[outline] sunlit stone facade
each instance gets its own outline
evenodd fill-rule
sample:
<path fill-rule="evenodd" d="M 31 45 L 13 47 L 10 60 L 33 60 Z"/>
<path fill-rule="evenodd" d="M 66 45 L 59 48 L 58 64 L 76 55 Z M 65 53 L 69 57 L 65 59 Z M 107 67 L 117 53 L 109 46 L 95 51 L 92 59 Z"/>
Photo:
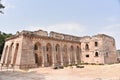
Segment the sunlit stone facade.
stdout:
<path fill-rule="evenodd" d="M 111 63 L 115 63 L 117 60 L 116 56 L 116 52 L 115 41 L 113 37 L 103 34 L 99 34 L 91 37 L 89 36 L 79 37 L 66 34 L 59 33 L 55 32 L 51 32 L 50 31 L 49 36 L 47 31 L 39 30 L 37 31 L 26 31 L 18 32 L 13 36 L 7 39 L 6 40 L 4 47 L 3 53 L 1 59 L 1 63 L 3 66 L 7 66 L 9 67 L 13 66 L 16 68 L 24 68 L 28 67 L 29 68 L 40 67 L 44 67 L 57 66 L 61 65 L 64 66 L 77 64 L 86 63 L 104 64 Z"/>

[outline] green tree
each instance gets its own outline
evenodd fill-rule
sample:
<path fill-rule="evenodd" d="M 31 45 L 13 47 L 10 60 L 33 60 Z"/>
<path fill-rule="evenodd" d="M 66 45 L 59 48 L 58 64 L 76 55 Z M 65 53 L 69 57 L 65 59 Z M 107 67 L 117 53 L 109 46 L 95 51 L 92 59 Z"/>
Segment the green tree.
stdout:
<path fill-rule="evenodd" d="M 1 2 L 1 0 L 0 0 L 0 14 L 1 12 L 3 15 L 3 11 L 1 11 L 1 9 L 4 9 L 5 7 Z"/>
<path fill-rule="evenodd" d="M 12 34 L 2 33 L 0 30 L 0 55 L 1 55 L 4 47 L 5 39 L 11 36 L 12 36 Z"/>

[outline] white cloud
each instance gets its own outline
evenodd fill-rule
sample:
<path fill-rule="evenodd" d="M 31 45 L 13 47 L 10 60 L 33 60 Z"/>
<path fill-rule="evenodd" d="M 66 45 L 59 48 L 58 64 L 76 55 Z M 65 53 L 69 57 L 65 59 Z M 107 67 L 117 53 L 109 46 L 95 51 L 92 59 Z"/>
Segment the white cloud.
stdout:
<path fill-rule="evenodd" d="M 65 24 L 58 24 L 47 26 L 42 27 L 44 26 L 37 27 L 39 26 L 35 27 L 36 26 L 29 26 L 25 29 L 30 30 L 36 30 L 41 29 L 49 32 L 52 31 L 58 32 L 61 33 L 69 34 L 73 35 L 82 36 L 84 34 L 85 34 L 86 29 L 84 28 L 86 27 L 77 23 L 67 23 Z"/>

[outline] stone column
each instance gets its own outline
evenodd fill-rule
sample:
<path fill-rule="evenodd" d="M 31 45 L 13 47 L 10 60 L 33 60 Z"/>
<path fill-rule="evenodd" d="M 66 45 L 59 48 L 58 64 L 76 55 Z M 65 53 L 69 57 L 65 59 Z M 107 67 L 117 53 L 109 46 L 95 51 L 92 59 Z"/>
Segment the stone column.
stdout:
<path fill-rule="evenodd" d="M 6 50 L 6 48 L 5 50 L 6 46 L 4 46 L 2 54 L 0 63 L 3 63 L 4 58 Z"/>
<path fill-rule="evenodd" d="M 4 61 L 5 59 L 4 58 L 6 58 L 5 54 L 7 54 L 7 53 L 5 53 L 6 52 L 6 47 L 8 47 L 5 45 L 3 49 L 3 53 L 2 54 L 0 63 L 2 63 L 0 65 L 3 64 Z M 8 48 L 7 49 L 8 49 Z M 7 51 L 8 51 L 8 50 Z"/>
<path fill-rule="evenodd" d="M 9 50 L 10 52 L 10 48 L 9 46 L 6 54 L 5 64 L 7 64 L 8 60 Z"/>
<path fill-rule="evenodd" d="M 77 54 L 77 50 L 75 46 L 74 48 L 74 52 L 75 64 L 79 63 L 78 62 L 76 54 Z"/>
<path fill-rule="evenodd" d="M 63 67 L 63 47 L 61 43 L 60 52 L 61 60 L 61 64 Z"/>
<path fill-rule="evenodd" d="M 55 46 L 53 42 L 52 45 L 52 56 L 53 66 L 57 65 L 56 64 L 56 57 L 55 50 Z"/>
<path fill-rule="evenodd" d="M 46 67 L 45 66 L 46 54 L 45 56 L 46 52 L 46 48 L 45 45 L 43 46 L 41 46 L 42 54 L 42 67 Z"/>
<path fill-rule="evenodd" d="M 42 67 L 48 66 L 47 65 L 47 59 L 46 48 L 46 44 L 43 39 L 42 50 L 42 58 L 43 56 Z"/>
<path fill-rule="evenodd" d="M 71 51 L 70 53 L 70 48 L 67 44 L 67 52 L 68 56 L 69 66 L 71 63 L 70 57 Z"/>
<path fill-rule="evenodd" d="M 12 65 L 14 60 L 14 56 L 16 47 L 16 44 L 13 45 L 14 47 L 12 50 L 11 56 L 12 55 L 11 59 L 11 63 L 10 64 Z"/>

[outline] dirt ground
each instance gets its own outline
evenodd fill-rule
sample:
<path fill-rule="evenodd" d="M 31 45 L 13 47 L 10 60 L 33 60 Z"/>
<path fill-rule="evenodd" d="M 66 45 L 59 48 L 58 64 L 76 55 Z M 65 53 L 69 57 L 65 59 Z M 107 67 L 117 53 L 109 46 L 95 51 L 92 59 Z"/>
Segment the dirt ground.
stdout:
<path fill-rule="evenodd" d="M 120 64 L 113 64 L 111 65 L 84 65 L 84 68 L 77 68 L 74 66 L 73 68 L 69 67 L 65 67 L 64 69 L 53 69 L 49 67 L 45 68 L 38 68 L 27 70 L 29 71 L 16 70 L 13 72 L 12 70 L 4 71 L 0 71 L 0 80 L 120 80 Z"/>

